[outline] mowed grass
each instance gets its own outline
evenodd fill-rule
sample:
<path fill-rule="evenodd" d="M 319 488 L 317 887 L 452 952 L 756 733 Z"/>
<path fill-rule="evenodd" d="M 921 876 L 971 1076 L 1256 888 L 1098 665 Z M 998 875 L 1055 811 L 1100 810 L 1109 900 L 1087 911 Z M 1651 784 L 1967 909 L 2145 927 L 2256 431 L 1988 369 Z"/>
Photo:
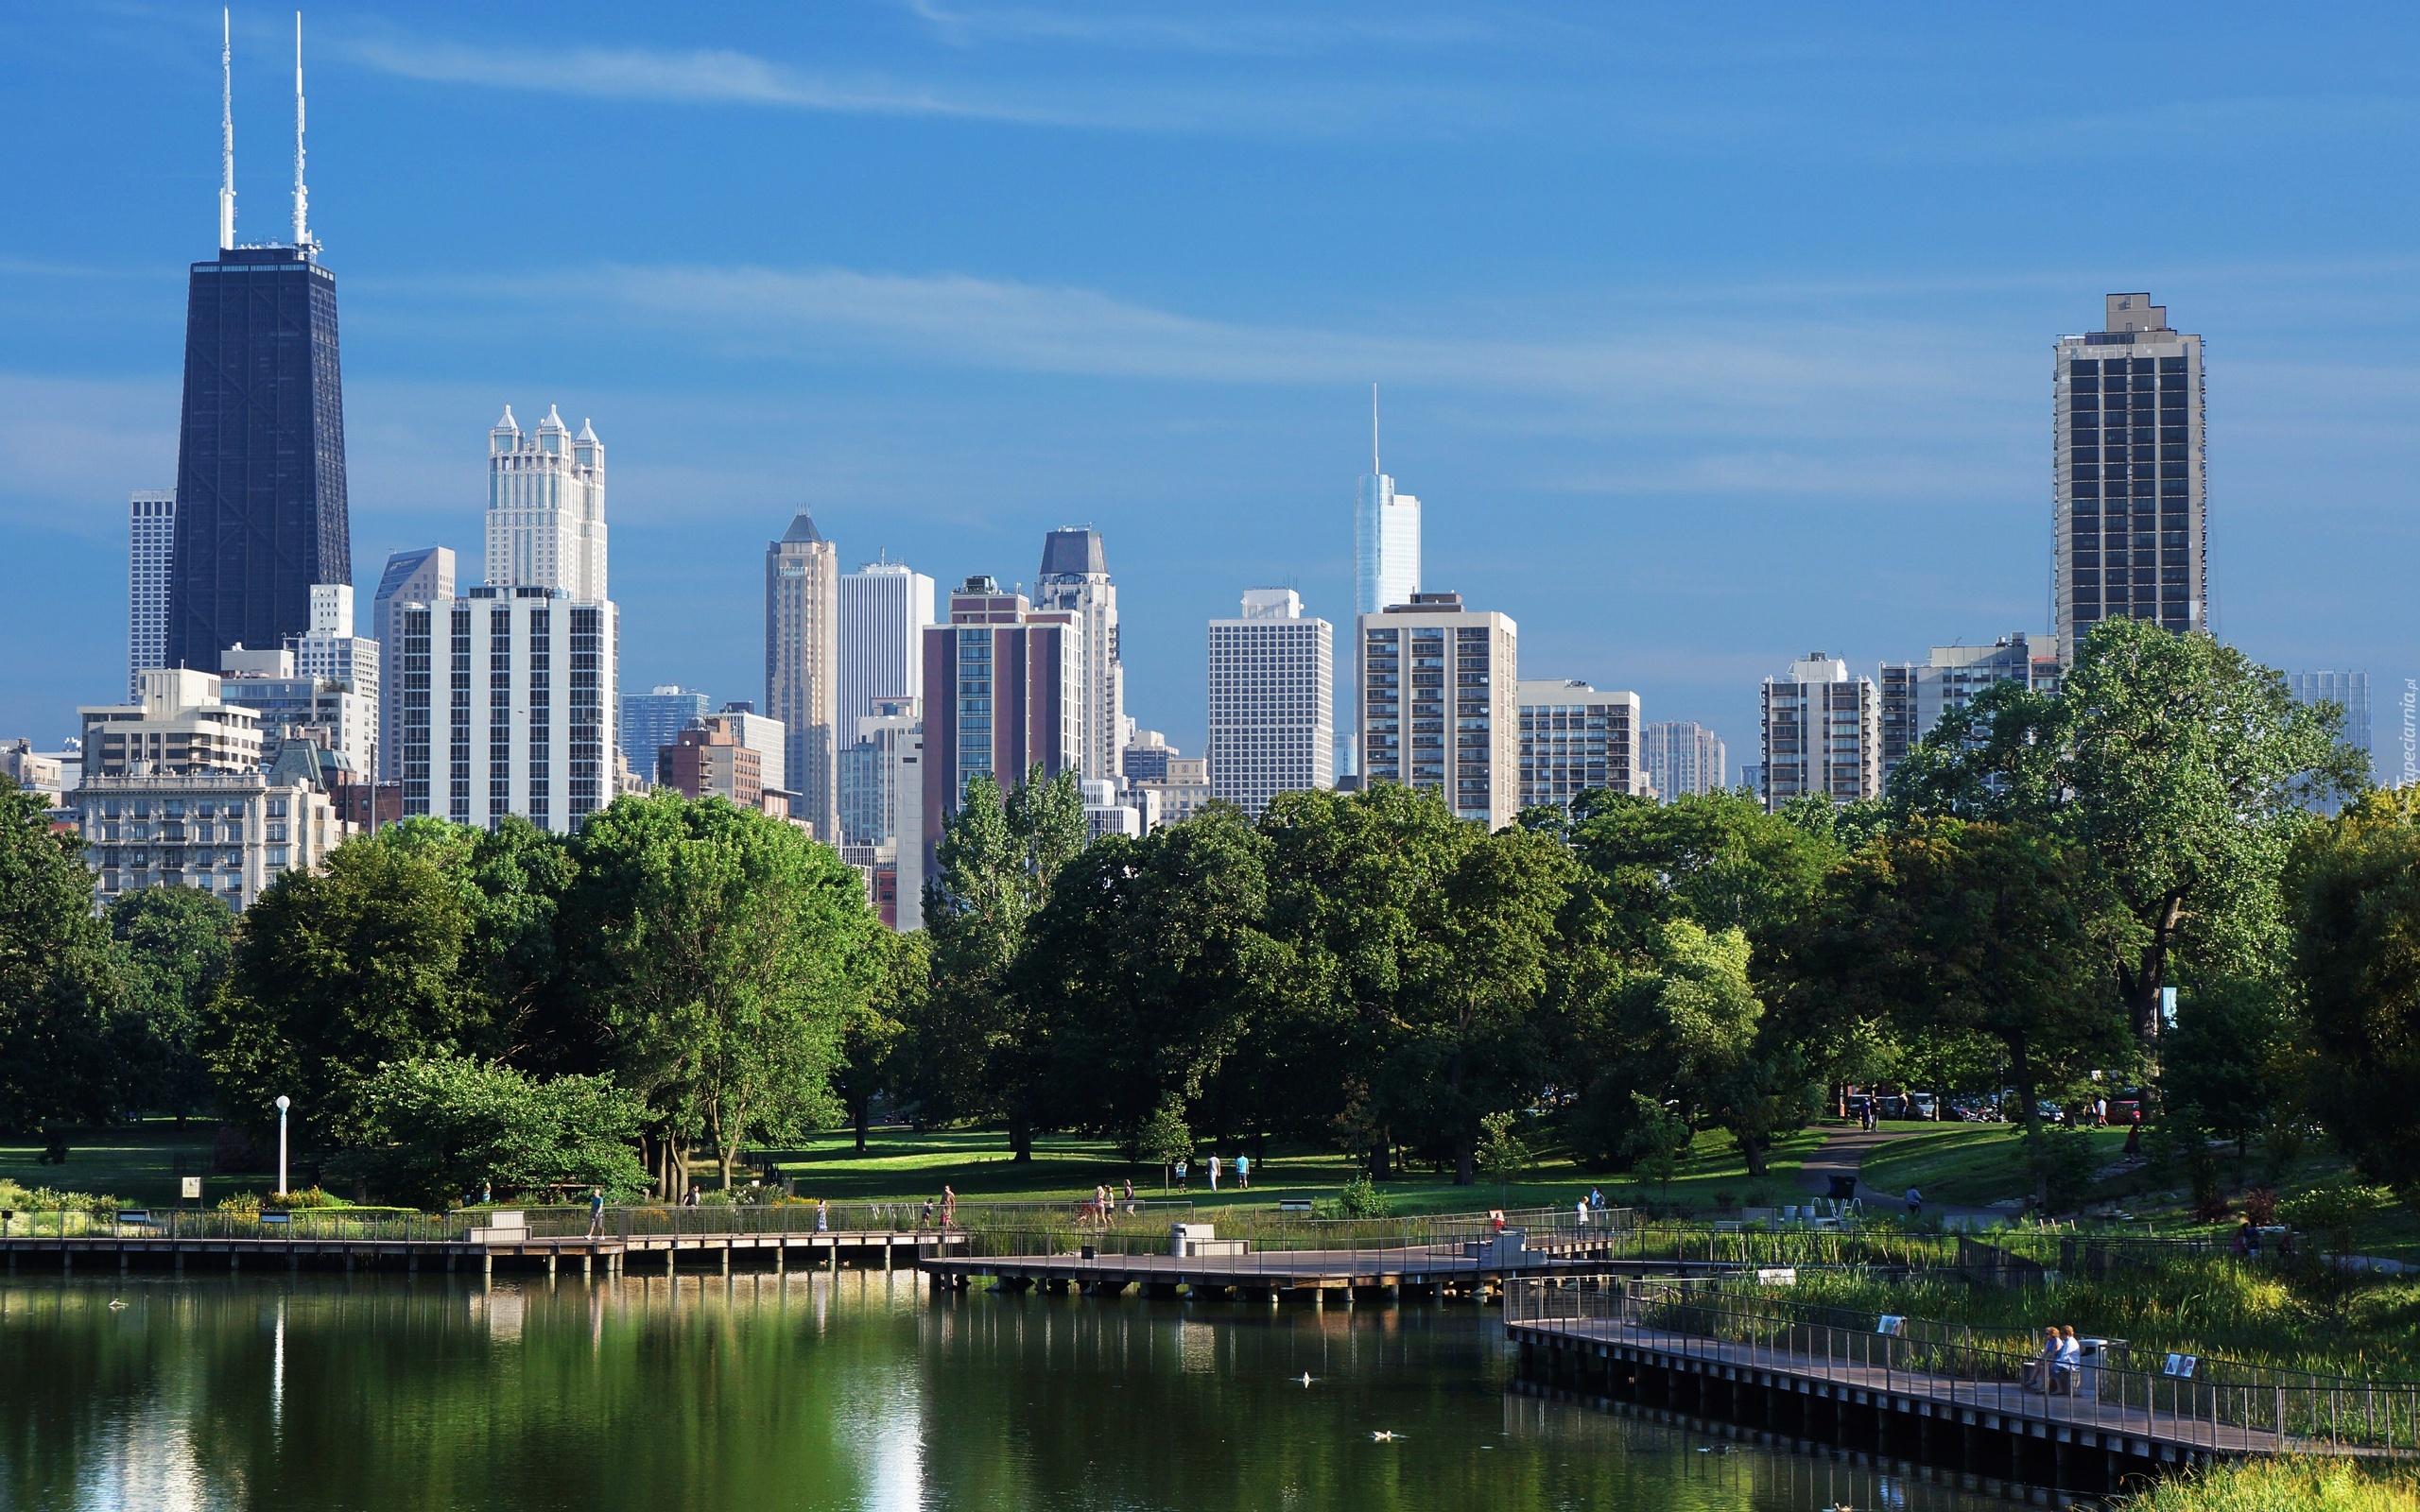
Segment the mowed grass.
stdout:
<path fill-rule="evenodd" d="M 2020 1126 L 2012 1125 L 1956 1125 L 1899 1138 L 1867 1155 L 1860 1171 L 1863 1181 L 1893 1193 L 1914 1185 L 1930 1203 L 1978 1207 L 2025 1195 L 2033 1185 L 2026 1172 Z M 2108 1128 L 2085 1130 L 2102 1165 L 2118 1159 L 2127 1130 Z"/>
<path fill-rule="evenodd" d="M 210 1170 L 217 1128 L 215 1120 L 189 1120 L 181 1127 L 173 1119 L 154 1119 L 116 1127 L 75 1131 L 70 1135 L 68 1159 L 62 1166 L 37 1163 L 45 1143 L 39 1138 L 0 1138 L 0 1177 L 28 1187 L 113 1194 L 129 1203 L 165 1206 L 178 1202 L 181 1175 L 203 1176 L 206 1203 L 239 1193 L 261 1193 L 275 1187 L 272 1174 L 218 1175 Z"/>
<path fill-rule="evenodd" d="M 846 1131 L 835 1132 L 781 1156 L 777 1165 L 803 1195 L 836 1200 L 897 1200 L 937 1195 L 945 1183 L 965 1200 L 1075 1201 L 1089 1197 L 1095 1185 L 1133 1181 L 1138 1195 L 1163 1195 L 1162 1168 L 1126 1161 L 1114 1142 L 1067 1136 L 1038 1137 L 1030 1162 L 1013 1161 L 1005 1134 L 997 1130 L 924 1131 L 884 1126 L 873 1131 L 863 1155 Z M 1690 1211 L 1803 1199 L 1797 1171 L 1827 1134 L 1811 1128 L 1786 1138 L 1769 1158 L 1769 1175 L 1753 1179 L 1729 1135 L 1702 1134 L 1666 1192 L 1635 1175 L 1585 1171 L 1560 1150 L 1545 1150 L 1508 1184 L 1483 1173 L 1474 1186 L 1455 1186 L 1449 1175 L 1414 1170 L 1379 1185 L 1388 1202 L 1400 1214 L 1465 1211 L 1499 1207 L 1568 1207 L 1593 1187 L 1604 1191 L 1608 1202 L 1625 1204 L 1646 1199 Z M 1208 1187 L 1206 1148 L 1193 1159 L 1186 1191 L 1166 1190 L 1202 1208 L 1333 1198 L 1359 1169 L 1348 1155 L 1274 1143 L 1253 1160 L 1250 1192 L 1238 1189 L 1231 1173 L 1235 1150 L 1219 1151 L 1227 1170 L 1215 1195 Z"/>

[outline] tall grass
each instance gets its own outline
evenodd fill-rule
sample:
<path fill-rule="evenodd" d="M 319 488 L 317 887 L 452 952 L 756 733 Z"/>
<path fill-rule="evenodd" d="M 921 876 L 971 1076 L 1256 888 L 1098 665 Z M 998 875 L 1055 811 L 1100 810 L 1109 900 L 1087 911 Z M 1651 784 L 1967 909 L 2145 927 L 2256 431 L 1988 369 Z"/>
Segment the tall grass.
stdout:
<path fill-rule="evenodd" d="M 2329 1374 L 2420 1378 L 2420 1282 L 2394 1280 L 2364 1284 L 2341 1299 L 2273 1269 L 2238 1265 L 2221 1255 L 2171 1258 L 2158 1266 L 2123 1269 L 2099 1280 L 2072 1280 L 2050 1287 L 2017 1288 L 1976 1285 L 1946 1277 L 1892 1280 L 1858 1273 L 1802 1273 L 1795 1288 L 1767 1294 L 1803 1302 L 1997 1328 L 2072 1327 L 2081 1334 L 2128 1339 L 2138 1361 L 2169 1350 L 2221 1357 L 2248 1364 Z"/>
<path fill-rule="evenodd" d="M 2112 1512 L 2420 1512 L 2420 1479 L 2411 1468 L 2366 1466 L 2347 1462 L 2268 1459 L 2219 1465 L 2154 1486 L 2117 1502 Z"/>

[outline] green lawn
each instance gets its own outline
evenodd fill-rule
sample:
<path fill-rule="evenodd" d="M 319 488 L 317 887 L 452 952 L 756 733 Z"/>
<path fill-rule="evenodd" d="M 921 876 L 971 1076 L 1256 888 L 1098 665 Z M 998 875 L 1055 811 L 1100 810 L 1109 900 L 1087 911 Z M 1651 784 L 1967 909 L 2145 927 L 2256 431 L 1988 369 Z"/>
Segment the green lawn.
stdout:
<path fill-rule="evenodd" d="M 1894 1193 L 1913 1185 L 1932 1203 L 1979 1207 L 2026 1194 L 2032 1185 L 2024 1169 L 2020 1126 L 2012 1125 L 1957 1125 L 1900 1138 L 1868 1155 L 1860 1169 L 1861 1178 L 1872 1186 Z M 2127 1132 L 2122 1128 L 2086 1130 L 2103 1164 L 2119 1158 Z"/>
<path fill-rule="evenodd" d="M 1059 1136 L 1037 1138 L 1031 1162 L 1013 1162 L 1004 1135 L 994 1130 L 927 1132 L 888 1127 L 875 1130 L 861 1157 L 845 1132 L 824 1136 L 780 1160 L 802 1195 L 840 1200 L 891 1200 L 937 1194 L 945 1182 L 965 1199 L 1073 1201 L 1089 1195 L 1095 1184 L 1134 1180 L 1138 1194 L 1160 1194 L 1160 1170 L 1125 1162 L 1112 1142 Z M 1824 1142 L 1824 1131 L 1807 1130 L 1786 1138 L 1769 1159 L 1770 1175 L 1753 1181 L 1728 1135 L 1703 1134 L 1665 1195 L 1631 1175 L 1583 1172 L 1560 1151 L 1547 1151 L 1507 1188 L 1485 1176 L 1473 1187 L 1456 1187 L 1449 1177 L 1422 1171 L 1381 1184 L 1395 1211 L 1407 1213 L 1465 1211 L 1495 1207 L 1564 1207 L 1595 1185 L 1615 1204 L 1648 1198 L 1692 1211 L 1801 1199 L 1797 1174 L 1806 1155 Z M 1283 1198 L 1330 1198 L 1355 1173 L 1351 1159 L 1336 1152 L 1278 1144 L 1254 1162 L 1251 1192 L 1236 1191 L 1230 1175 L 1213 1197 L 1201 1158 L 1194 1160 L 1187 1196 L 1200 1206 L 1272 1203 Z"/>
<path fill-rule="evenodd" d="M 28 1187 L 114 1194 L 130 1203 L 169 1206 L 178 1200 L 181 1175 L 203 1175 L 207 1203 L 239 1193 L 271 1191 L 275 1178 L 268 1175 L 217 1175 L 210 1170 L 217 1125 L 211 1120 L 189 1120 L 182 1128 L 171 1119 L 154 1119 L 121 1127 L 78 1131 L 71 1136 L 69 1159 L 61 1167 L 36 1163 L 44 1144 L 41 1139 L 0 1139 L 0 1177 Z"/>

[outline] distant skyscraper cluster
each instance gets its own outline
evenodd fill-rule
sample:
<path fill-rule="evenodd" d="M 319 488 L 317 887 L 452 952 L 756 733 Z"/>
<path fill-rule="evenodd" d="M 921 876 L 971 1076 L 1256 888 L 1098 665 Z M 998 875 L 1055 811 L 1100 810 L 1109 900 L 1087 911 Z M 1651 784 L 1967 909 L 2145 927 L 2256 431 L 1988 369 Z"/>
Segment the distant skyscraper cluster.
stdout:
<path fill-rule="evenodd" d="M 1093 834 L 1138 836 L 1223 801 L 1257 816 L 1282 794 L 1392 782 L 1435 795 L 1462 818 L 1502 828 L 1527 807 L 1572 808 L 1589 795 L 1675 800 L 1722 789 L 1729 752 L 1714 730 L 1680 720 L 1646 724 L 1640 696 L 1562 676 L 1524 676 L 1514 618 L 1426 584 L 1420 502 L 1382 469 L 1374 387 L 1370 466 L 1356 488 L 1349 693 L 1338 730 L 1336 627 L 1285 586 L 1244 590 L 1236 614 L 1207 623 L 1207 748 L 1188 757 L 1129 716 L 1118 590 L 1102 533 L 1086 524 L 1046 531 L 1031 588 L 968 574 L 937 608 L 934 578 L 881 555 L 851 571 L 804 507 L 763 549 L 763 698 L 720 702 L 676 683 L 621 696 L 622 622 L 610 592 L 605 445 L 587 417 L 575 431 L 553 404 L 526 430 L 508 404 L 487 436 L 482 581 L 461 580 L 454 550 L 435 544 L 389 557 L 370 605 L 372 636 L 355 636 L 336 282 L 306 222 L 298 38 L 296 176 L 291 240 L 264 246 L 234 241 L 232 112 L 224 123 L 218 249 L 190 266 L 176 488 L 130 495 L 126 703 L 81 707 L 79 747 L 57 754 L 0 742 L 10 778 L 57 789 L 107 898 L 139 886 L 196 885 L 240 908 L 285 870 L 316 864 L 343 834 L 412 815 L 492 827 L 513 816 L 560 833 L 648 783 L 786 818 L 840 850 L 887 923 L 916 928 L 937 842 L 974 782 L 1075 776 Z M 1818 650 L 1762 680 L 1756 756 L 1739 773 L 1768 806 L 1873 799 L 1929 734 L 1962 730 L 1975 699 L 2000 683 L 2052 693 L 2095 624 L 2126 616 L 2186 634 L 2210 626 L 2203 346 L 2141 292 L 2106 296 L 2102 329 L 2054 340 L 2052 626 L 1859 672 Z M 2366 749 L 2372 734 L 2366 673 L 2293 673 L 2293 696 L 2343 708 L 2347 739 Z"/>

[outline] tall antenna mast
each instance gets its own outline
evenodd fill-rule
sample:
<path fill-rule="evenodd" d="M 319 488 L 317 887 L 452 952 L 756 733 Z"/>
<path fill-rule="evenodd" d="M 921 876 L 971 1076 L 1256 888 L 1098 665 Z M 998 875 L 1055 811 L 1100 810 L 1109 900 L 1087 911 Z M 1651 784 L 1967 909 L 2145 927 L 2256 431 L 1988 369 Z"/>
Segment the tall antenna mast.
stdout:
<path fill-rule="evenodd" d="M 304 103 L 302 43 L 302 14 L 296 12 L 295 89 L 296 116 L 294 208 L 293 213 L 293 244 L 297 251 L 307 256 L 318 249 L 307 229 L 307 193 L 304 180 Z"/>
<path fill-rule="evenodd" d="M 1378 386 L 1374 381 L 1372 387 L 1373 478 L 1380 476 L 1379 460 L 1378 403 Z"/>
<path fill-rule="evenodd" d="M 228 10 L 222 9 L 222 184 L 219 194 L 219 219 L 218 245 L 222 252 L 234 247 L 233 135 L 232 118 L 232 32 Z"/>

